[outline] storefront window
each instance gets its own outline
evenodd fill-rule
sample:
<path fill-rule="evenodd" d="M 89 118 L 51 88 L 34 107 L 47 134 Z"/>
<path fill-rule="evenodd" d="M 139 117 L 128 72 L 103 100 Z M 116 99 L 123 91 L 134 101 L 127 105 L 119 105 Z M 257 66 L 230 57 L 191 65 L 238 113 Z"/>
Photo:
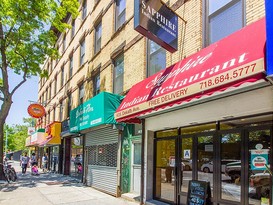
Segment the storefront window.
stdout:
<path fill-rule="evenodd" d="M 238 119 L 234 119 L 222 121 L 220 123 L 220 130 L 227 130 L 236 128 L 249 127 L 253 127 L 272 124 L 273 120 L 273 115 L 271 114 L 267 114 L 269 115 L 263 115 L 252 117 L 243 117 Z M 231 118 L 234 116 L 227 116 Z"/>
<path fill-rule="evenodd" d="M 173 136 L 177 136 L 178 134 L 178 130 L 177 129 L 173 129 L 171 130 L 167 130 L 156 132 L 156 138 L 168 137 Z"/>
<path fill-rule="evenodd" d="M 187 198 L 189 180 L 197 180 L 210 182 L 211 193 L 214 203 L 225 204 L 250 204 L 254 205 L 269 204 L 271 189 L 271 177 L 266 165 L 270 168 L 272 159 L 271 152 L 272 130 L 273 114 L 256 116 L 235 119 L 232 115 L 228 117 L 223 121 L 188 127 L 170 129 L 156 132 L 154 142 L 155 157 L 154 180 L 154 197 L 158 200 L 175 203 L 178 201 L 182 204 L 186 204 Z"/>
<path fill-rule="evenodd" d="M 216 123 L 211 123 L 209 124 L 200 125 L 196 126 L 193 126 L 181 128 L 181 132 L 183 135 L 192 134 L 203 132 L 208 132 L 217 130 L 216 129 Z"/>
<path fill-rule="evenodd" d="M 271 180 L 270 174 L 268 170 L 265 165 L 267 165 L 269 168 L 271 164 L 270 159 L 270 149 L 271 133 L 270 129 L 264 129 L 260 130 L 254 130 L 249 132 L 249 171 L 248 180 L 249 178 L 249 195 L 248 193 L 249 200 L 249 204 L 259 205 L 262 204 L 269 204 L 271 189 L 272 184 L 270 178 Z"/>

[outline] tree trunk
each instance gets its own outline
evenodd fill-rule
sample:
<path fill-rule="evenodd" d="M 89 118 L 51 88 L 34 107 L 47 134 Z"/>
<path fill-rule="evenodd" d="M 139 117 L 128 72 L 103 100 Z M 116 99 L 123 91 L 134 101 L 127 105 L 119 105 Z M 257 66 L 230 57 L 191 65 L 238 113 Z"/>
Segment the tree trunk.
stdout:
<path fill-rule="evenodd" d="M 9 111 L 11 107 L 12 102 L 11 97 L 13 96 L 9 95 L 7 96 L 5 96 L 5 101 L 4 99 L 3 103 L 1 107 L 0 118 L 0 163 L 3 164 L 3 160 L 4 154 L 3 156 L 4 146 L 4 127 L 5 121 L 9 112 Z M 1 164 L 0 169 L 0 180 L 2 179 L 3 181 L 4 177 L 3 171 L 3 167 Z"/>

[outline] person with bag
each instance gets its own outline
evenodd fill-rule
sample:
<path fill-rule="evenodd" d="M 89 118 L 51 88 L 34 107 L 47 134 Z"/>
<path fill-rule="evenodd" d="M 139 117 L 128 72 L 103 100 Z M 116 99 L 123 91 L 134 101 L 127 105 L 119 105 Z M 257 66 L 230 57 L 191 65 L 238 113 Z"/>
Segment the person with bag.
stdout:
<path fill-rule="evenodd" d="M 23 176 L 26 172 L 29 162 L 29 156 L 28 158 L 26 151 L 23 156 L 22 155 L 20 161 L 20 165 L 22 168 L 22 174 Z"/>

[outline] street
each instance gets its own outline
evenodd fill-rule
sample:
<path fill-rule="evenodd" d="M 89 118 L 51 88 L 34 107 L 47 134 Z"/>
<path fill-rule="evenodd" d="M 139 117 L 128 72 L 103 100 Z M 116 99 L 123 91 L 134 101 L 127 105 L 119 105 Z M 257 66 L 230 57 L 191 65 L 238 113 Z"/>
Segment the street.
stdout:
<path fill-rule="evenodd" d="M 117 198 L 94 189 L 90 187 L 85 186 L 77 180 L 70 177 L 59 174 L 47 173 L 42 173 L 42 170 L 39 170 L 40 176 L 32 176 L 30 173 L 30 168 L 28 168 L 27 173 L 24 175 L 21 174 L 21 169 L 18 162 L 14 162 L 13 165 L 16 171 L 18 176 L 18 180 L 9 184 L 5 181 L 0 181 L 0 204 L 7 205 L 27 205 L 31 204 L 36 205 L 36 204 L 43 205 L 56 205 L 61 204 L 72 205 L 76 204 L 83 205 L 87 204 L 98 205 L 135 205 L 140 203 L 132 202 L 122 198 Z"/>

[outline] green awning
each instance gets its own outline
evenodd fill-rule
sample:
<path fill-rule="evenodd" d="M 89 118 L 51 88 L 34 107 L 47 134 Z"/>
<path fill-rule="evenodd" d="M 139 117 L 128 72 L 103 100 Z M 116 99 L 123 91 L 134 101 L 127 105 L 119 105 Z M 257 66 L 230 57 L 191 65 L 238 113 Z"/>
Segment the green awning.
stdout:
<path fill-rule="evenodd" d="M 116 110 L 120 104 L 122 99 L 123 99 L 123 96 L 121 96 L 106 92 L 101 92 L 101 93 L 90 99 L 71 111 L 70 114 L 70 132 L 79 132 L 79 131 L 94 127 L 105 124 L 117 124 L 117 123 L 114 117 L 114 114 Z"/>

